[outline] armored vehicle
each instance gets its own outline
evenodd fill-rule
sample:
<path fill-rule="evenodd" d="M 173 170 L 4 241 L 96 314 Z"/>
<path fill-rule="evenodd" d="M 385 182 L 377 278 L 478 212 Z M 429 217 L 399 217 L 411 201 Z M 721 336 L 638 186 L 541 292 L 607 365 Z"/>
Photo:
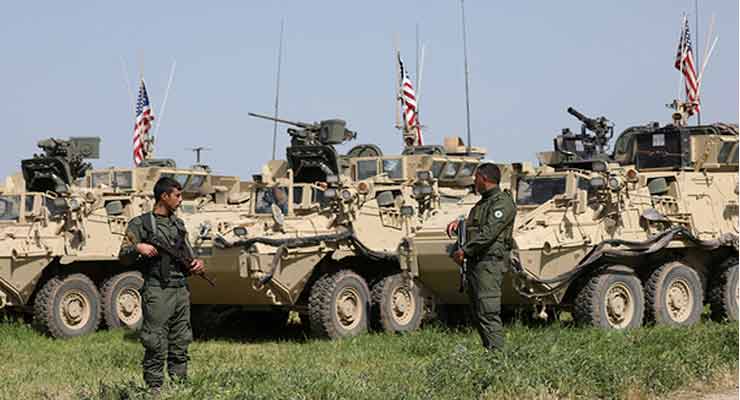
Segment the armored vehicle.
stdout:
<path fill-rule="evenodd" d="M 99 138 L 72 138 L 68 140 L 48 139 L 39 143 L 43 153 L 22 161 L 22 174 L 7 179 L 0 197 L 0 307 L 31 313 L 37 327 L 54 337 L 78 336 L 96 330 L 102 319 L 108 327 L 137 327 L 141 320 L 141 299 L 138 290 L 143 282 L 139 272 L 121 267 L 118 262 L 118 252 L 129 219 L 151 208 L 153 185 L 161 175 L 171 175 L 185 186 L 182 213 L 194 213 L 209 198 L 228 198 L 228 191 L 238 192 L 239 180 L 235 177 L 214 176 L 199 169 L 177 169 L 172 161 L 152 160 L 138 168 L 114 168 L 93 170 L 85 159 L 98 157 Z"/>
<path fill-rule="evenodd" d="M 357 145 L 345 155 L 338 155 L 333 146 L 356 136 L 346 129 L 344 120 L 330 120 L 309 124 L 280 120 L 296 127 L 288 130 L 293 139 L 285 161 L 274 160 L 269 162 L 243 197 L 251 199 L 250 213 L 240 220 L 229 217 L 211 218 L 202 213 L 186 219 L 186 224 L 204 224 L 215 228 L 197 244 L 209 270 L 230 274 L 235 278 L 219 280 L 224 290 L 210 291 L 201 283 L 193 282 L 193 302 L 207 304 L 239 304 L 255 309 L 269 310 L 283 319 L 287 310 L 297 311 L 317 336 L 335 338 L 358 334 L 372 326 L 390 331 L 415 330 L 430 311 L 429 293 L 410 271 L 402 268 L 397 255 L 399 243 L 442 204 L 471 201 L 468 188 L 472 183 L 472 174 L 483 153 L 479 148 L 474 155 L 468 155 L 459 140 L 451 140 L 444 146 L 419 147 L 400 155 L 384 155 L 375 145 Z"/>
<path fill-rule="evenodd" d="M 654 123 L 625 130 L 617 139 L 614 151 L 610 156 L 598 148 L 611 129 L 605 118 L 591 119 L 572 111 L 595 135 L 564 133 L 555 140 L 555 151 L 539 154 L 543 166 L 532 169 L 515 165 L 510 188 L 520 207 L 514 231 L 515 249 L 510 273 L 504 283 L 504 304 L 536 304 L 542 316 L 546 316 L 545 307 L 570 310 L 576 319 L 591 325 L 617 329 L 640 326 L 643 321 L 674 325 L 689 325 L 697 322 L 706 301 L 715 318 L 737 320 L 737 249 L 738 217 L 737 126 L 720 124 L 692 127 L 674 124 L 661 127 Z M 418 270 L 421 282 L 453 280 L 457 270 L 442 249 L 452 241 L 445 241 L 442 232 L 451 215 L 440 214 L 444 217 L 431 218 L 408 240 L 400 259 Z M 462 296 L 454 298 L 454 285 L 448 283 L 446 293 L 440 285 L 434 293 L 446 302 L 465 300 Z M 469 206 L 457 211 L 465 215 Z"/>

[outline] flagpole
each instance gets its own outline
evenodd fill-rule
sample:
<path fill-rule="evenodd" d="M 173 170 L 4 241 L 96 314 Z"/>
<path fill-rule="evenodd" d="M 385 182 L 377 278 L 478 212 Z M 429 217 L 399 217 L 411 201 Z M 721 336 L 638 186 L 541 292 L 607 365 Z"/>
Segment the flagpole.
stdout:
<path fill-rule="evenodd" d="M 281 19 L 281 23 L 279 45 L 278 62 L 276 82 L 276 88 L 274 110 L 274 118 L 275 118 L 273 130 L 272 157 L 273 161 L 276 156 L 276 149 L 277 127 L 278 122 L 277 122 L 279 106 L 279 98 L 280 86 L 281 70 L 283 47 L 284 19 Z"/>
<path fill-rule="evenodd" d="M 400 100 L 401 88 L 401 81 L 400 66 L 399 62 L 400 58 L 399 41 L 399 36 L 397 33 L 394 35 L 393 62 L 393 70 L 396 77 L 396 83 L 393 90 L 394 96 L 393 95 L 394 103 L 393 107 L 395 111 L 395 125 L 396 129 L 402 129 L 401 120 Z"/>
<path fill-rule="evenodd" d="M 695 6 L 695 22 L 696 52 L 696 58 L 695 67 L 701 65 L 700 58 L 699 60 L 700 55 L 699 40 L 700 35 L 699 34 L 699 13 L 698 0 L 694 0 Z M 701 106 L 697 111 L 697 125 L 701 125 Z M 701 104 L 701 100 L 698 96 L 699 88 L 699 82 L 697 82 L 697 94 L 696 101 L 699 106 Z"/>
<path fill-rule="evenodd" d="M 469 73 L 467 51 L 466 30 L 465 17 L 464 0 L 460 0 L 462 15 L 462 23 L 464 55 L 465 81 L 466 110 L 467 141 L 467 152 L 470 153 L 471 149 L 471 139 L 470 116 L 469 88 Z"/>

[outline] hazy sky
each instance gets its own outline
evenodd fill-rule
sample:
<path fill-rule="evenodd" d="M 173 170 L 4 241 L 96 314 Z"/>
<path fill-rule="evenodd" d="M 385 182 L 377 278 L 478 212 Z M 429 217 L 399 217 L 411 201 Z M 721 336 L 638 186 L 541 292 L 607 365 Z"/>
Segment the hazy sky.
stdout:
<path fill-rule="evenodd" d="M 403 55 L 415 79 L 415 27 L 418 23 L 426 51 L 419 105 L 427 143 L 440 143 L 445 135 L 465 135 L 464 72 L 459 0 L 439 1 L 246 1 L 4 2 L 0 19 L 0 40 L 3 57 L 0 76 L 4 93 L 0 116 L 3 122 L 3 155 L 0 159 L 0 176 L 18 171 L 20 160 L 36 152 L 35 142 L 45 137 L 102 136 L 102 158 L 94 163 L 97 167 L 131 166 L 133 111 L 121 63 L 122 56 L 128 64 L 128 79 L 134 87 L 142 64 L 155 114 L 163 119 L 157 138 L 157 156 L 175 158 L 180 166 L 190 165 L 195 157 L 186 147 L 211 146 L 203 158 L 219 173 L 251 177 L 271 155 L 272 123 L 248 117 L 247 112 L 273 112 L 280 19 L 286 22 L 280 113 L 283 118 L 311 121 L 339 117 L 347 120 L 349 128 L 359 132 L 357 143 L 378 143 L 387 154 L 399 152 L 402 143 L 395 124 L 393 37 L 398 34 Z M 629 126 L 657 120 L 667 123 L 671 112 L 664 106 L 679 94 L 679 72 L 673 69 L 682 13 L 689 12 L 694 44 L 702 54 L 711 13 L 716 13 L 715 33 L 720 36 L 702 86 L 703 122 L 738 121 L 738 0 L 706 0 L 700 2 L 700 41 L 696 38 L 693 0 L 550 1 L 495 1 L 469 0 L 465 2 L 467 18 L 473 144 L 487 147 L 490 159 L 503 161 L 534 160 L 534 152 L 546 150 L 562 127 L 579 128 L 579 123 L 564 111 L 570 105 L 591 116 L 607 115 L 620 131 Z M 160 110 L 173 58 L 178 66 L 163 117 Z M 282 159 L 288 139 L 281 126 L 278 153 Z"/>

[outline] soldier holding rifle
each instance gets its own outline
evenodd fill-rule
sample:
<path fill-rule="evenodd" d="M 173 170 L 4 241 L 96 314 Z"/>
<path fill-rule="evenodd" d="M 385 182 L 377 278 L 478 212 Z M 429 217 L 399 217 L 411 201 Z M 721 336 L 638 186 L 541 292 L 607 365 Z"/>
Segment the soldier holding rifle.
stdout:
<path fill-rule="evenodd" d="M 124 265 L 139 265 L 143 273 L 144 283 L 142 290 L 143 325 L 140 334 L 140 339 L 145 349 L 143 364 L 143 374 L 145 382 L 154 392 L 158 392 L 164 380 L 164 366 L 166 358 L 169 377 L 177 382 L 187 380 L 188 347 L 193 338 L 190 320 L 190 293 L 187 283 L 187 276 L 192 273 L 205 277 L 203 260 L 194 259 L 183 222 L 173 214 L 182 201 L 182 186 L 173 178 L 163 177 L 158 180 L 154 187 L 155 205 L 152 212 L 148 212 L 134 218 L 129 222 L 125 238 L 118 257 Z"/>
<path fill-rule="evenodd" d="M 483 346 L 488 350 L 502 350 L 504 343 L 503 328 L 500 314 L 501 310 L 502 280 L 504 272 L 508 269 L 509 255 L 512 245 L 512 233 L 514 220 L 516 213 L 516 206 L 510 194 L 501 190 L 499 184 L 501 177 L 500 169 L 493 163 L 483 163 L 476 170 L 474 180 L 475 189 L 482 197 L 471 210 L 464 225 L 455 220 L 448 225 L 448 232 L 457 232 L 465 235 L 467 240 L 452 255 L 455 262 L 461 267 L 465 265 L 464 277 L 473 313 L 475 325 L 481 338 Z M 458 232 L 464 226 L 465 232 Z"/>

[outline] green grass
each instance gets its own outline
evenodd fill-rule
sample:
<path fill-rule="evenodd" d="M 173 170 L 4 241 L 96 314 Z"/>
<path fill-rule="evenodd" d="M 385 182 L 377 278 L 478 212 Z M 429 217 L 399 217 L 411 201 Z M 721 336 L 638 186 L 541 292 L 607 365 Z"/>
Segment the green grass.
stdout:
<path fill-rule="evenodd" d="M 573 327 L 559 324 L 541 328 L 531 328 L 516 324 L 506 326 L 507 351 L 497 354 L 483 353 L 476 334 L 470 330 L 450 331 L 436 326 L 406 335 L 372 334 L 341 341 L 301 340 L 298 326 L 283 336 L 283 340 L 235 338 L 195 342 L 191 347 L 190 382 L 184 385 L 166 385 L 161 399 L 414 399 L 575 398 L 654 397 L 738 371 L 738 325 L 705 322 L 689 329 L 647 328 L 625 333 Z M 0 399 L 97 399 L 146 398 L 140 369 L 143 347 L 122 331 L 105 331 L 72 340 L 51 340 L 19 322 L 0 323 L 0 353 L 4 358 L 0 366 Z"/>

